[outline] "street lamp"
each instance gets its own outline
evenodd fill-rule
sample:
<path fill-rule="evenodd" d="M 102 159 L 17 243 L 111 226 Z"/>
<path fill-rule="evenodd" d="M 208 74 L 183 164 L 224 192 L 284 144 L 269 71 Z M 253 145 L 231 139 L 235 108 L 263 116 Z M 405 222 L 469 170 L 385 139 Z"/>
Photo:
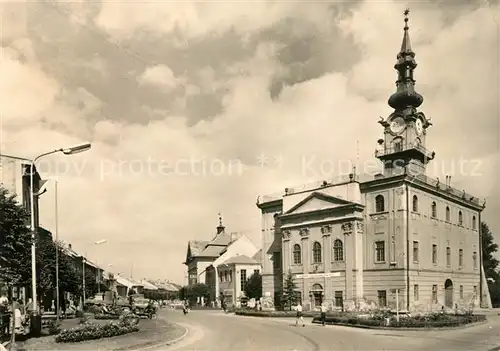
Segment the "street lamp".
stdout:
<path fill-rule="evenodd" d="M 30 162 L 30 204 L 31 230 L 32 232 L 31 237 L 32 241 L 31 252 L 32 285 L 32 289 L 33 311 L 38 312 L 37 303 L 36 276 L 36 247 L 35 222 L 34 203 L 35 193 L 33 188 L 34 186 L 34 170 L 36 163 L 36 161 L 43 157 L 60 152 L 66 155 L 71 155 L 89 150 L 91 146 L 90 142 L 72 147 L 56 149 L 49 152 L 43 153 L 32 159 L 25 158 L 0 154 L 0 156 L 5 156 L 3 157 Z"/>
<path fill-rule="evenodd" d="M 82 259 L 82 284 L 83 288 L 82 299 L 82 311 L 85 305 L 86 295 L 85 290 L 86 286 L 85 281 L 85 264 L 87 255 L 85 252 L 85 256 Z M 99 245 L 103 244 L 107 242 L 107 239 L 103 239 L 103 240 L 96 241 L 91 244 L 95 245 Z M 99 266 L 98 268 L 98 275 L 99 273 Z"/>

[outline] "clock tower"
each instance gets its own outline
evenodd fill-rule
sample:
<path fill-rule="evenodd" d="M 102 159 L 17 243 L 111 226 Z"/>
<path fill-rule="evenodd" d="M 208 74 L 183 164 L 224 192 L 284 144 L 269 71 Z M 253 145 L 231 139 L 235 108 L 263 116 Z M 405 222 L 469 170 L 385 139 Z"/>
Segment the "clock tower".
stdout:
<path fill-rule="evenodd" d="M 389 97 L 388 104 L 395 110 L 385 119 L 381 118 L 379 122 L 384 127 L 384 139 L 379 139 L 375 156 L 384 163 L 384 175 L 388 176 L 406 173 L 416 175 L 425 173 L 426 164 L 435 157 L 435 153 L 428 151 L 425 147 L 426 136 L 428 127 L 431 126 L 430 119 L 427 119 L 423 112 L 416 110 L 423 102 L 423 97 L 415 89 L 414 71 L 417 66 L 415 55 L 411 47 L 409 34 L 408 19 L 409 10 L 404 11 L 404 32 L 401 49 L 397 56 L 397 61 L 394 67 L 399 74 L 396 83 L 397 91 Z"/>

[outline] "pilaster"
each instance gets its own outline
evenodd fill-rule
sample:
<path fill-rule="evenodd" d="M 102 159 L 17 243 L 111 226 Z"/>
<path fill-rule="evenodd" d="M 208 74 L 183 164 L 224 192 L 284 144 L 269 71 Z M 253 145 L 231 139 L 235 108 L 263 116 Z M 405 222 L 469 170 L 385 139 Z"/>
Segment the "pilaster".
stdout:
<path fill-rule="evenodd" d="M 332 289 L 330 285 L 330 280 L 326 278 L 326 273 L 329 273 L 331 269 L 331 263 L 332 259 L 331 255 L 332 251 L 331 239 L 332 227 L 331 225 L 326 225 L 321 228 L 322 238 L 322 242 L 324 267 L 324 271 L 325 275 L 323 284 L 324 290 L 324 301 L 326 302 L 333 299 L 332 293 Z"/>
<path fill-rule="evenodd" d="M 303 266 L 303 274 L 308 274 L 310 267 L 310 254 L 309 231 L 306 227 L 300 230 L 301 241 Z M 310 298 L 308 300 L 310 287 L 306 282 L 305 278 L 302 278 L 303 292 L 303 304 L 308 306 L 304 306 L 306 310 L 310 309 L 311 303 Z"/>
<path fill-rule="evenodd" d="M 283 258 L 282 256 L 283 264 L 283 272 L 288 272 L 288 270 L 291 266 L 291 258 L 290 245 L 291 233 L 289 230 L 285 230 L 282 234 L 282 246 Z"/>
<path fill-rule="evenodd" d="M 354 222 L 346 222 L 341 226 L 344 237 L 345 263 L 345 303 L 349 305 L 353 303 L 354 298 L 353 293 L 353 272 L 355 257 L 355 243 L 353 239 L 354 237 L 353 233 L 355 230 Z"/>
<path fill-rule="evenodd" d="M 355 283 L 355 291 L 356 303 L 359 307 L 360 302 L 364 300 L 364 282 L 363 278 L 364 256 L 363 250 L 364 244 L 364 240 L 363 236 L 364 232 L 364 223 L 361 221 L 354 221 L 354 251 L 355 251 L 354 256 Z"/>

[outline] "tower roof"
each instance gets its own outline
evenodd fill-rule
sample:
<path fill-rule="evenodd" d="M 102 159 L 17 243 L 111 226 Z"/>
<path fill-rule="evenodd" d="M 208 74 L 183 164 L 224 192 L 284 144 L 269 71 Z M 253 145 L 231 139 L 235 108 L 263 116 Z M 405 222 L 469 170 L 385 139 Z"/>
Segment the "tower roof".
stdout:
<path fill-rule="evenodd" d="M 418 108 L 423 102 L 423 97 L 419 93 L 415 91 L 415 81 L 413 78 L 414 71 L 417 66 L 415 59 L 415 54 L 412 49 L 409 33 L 408 16 L 410 11 L 408 8 L 404 13 L 405 18 L 404 19 L 405 24 L 404 29 L 402 42 L 400 51 L 397 55 L 397 61 L 394 67 L 398 72 L 398 80 L 396 81 L 397 91 L 391 95 L 388 101 L 389 105 L 396 110 L 403 110 L 409 107 L 412 108 Z"/>

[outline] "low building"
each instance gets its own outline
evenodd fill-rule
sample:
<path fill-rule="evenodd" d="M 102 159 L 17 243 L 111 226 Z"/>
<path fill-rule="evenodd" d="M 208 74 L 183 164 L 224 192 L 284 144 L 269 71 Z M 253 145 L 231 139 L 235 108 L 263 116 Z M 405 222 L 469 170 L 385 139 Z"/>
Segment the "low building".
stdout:
<path fill-rule="evenodd" d="M 236 255 L 225 261 L 217 267 L 219 282 L 220 299 L 224 301 L 228 306 L 232 306 L 241 307 L 241 298 L 245 296 L 245 284 L 252 275 L 256 273 L 260 274 L 261 268 L 260 262 L 254 258 L 243 255 Z"/>
<path fill-rule="evenodd" d="M 215 269 L 230 259 L 237 256 L 246 256 L 255 259 L 254 257 L 259 253 L 259 249 L 246 235 L 242 235 L 232 242 L 221 252 L 219 257 L 213 261 L 211 265 L 206 268 L 205 283 L 209 286 L 210 292 L 210 301 L 215 301 L 219 307 L 220 303 L 220 298 L 225 292 L 218 286 L 221 282 L 221 277 L 219 274 L 219 270 Z M 233 292 L 233 296 L 239 296 Z M 255 261 L 260 262 L 260 258 Z"/>
<path fill-rule="evenodd" d="M 234 236 L 225 232 L 225 228 L 222 224 L 222 219 L 219 217 L 219 225 L 216 229 L 216 233 L 214 237 L 211 241 L 189 241 L 187 250 L 186 259 L 184 263 L 188 269 L 188 287 L 199 283 L 204 283 L 206 279 L 205 275 L 207 267 L 209 267 L 221 254 L 231 242 L 235 239 Z"/>

